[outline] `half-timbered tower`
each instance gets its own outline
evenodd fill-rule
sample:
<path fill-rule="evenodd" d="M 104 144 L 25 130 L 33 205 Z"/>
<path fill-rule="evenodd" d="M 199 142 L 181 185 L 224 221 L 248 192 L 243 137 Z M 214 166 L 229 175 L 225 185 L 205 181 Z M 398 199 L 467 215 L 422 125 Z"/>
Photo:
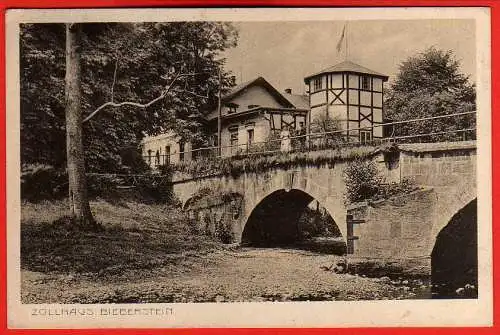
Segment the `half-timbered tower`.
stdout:
<path fill-rule="evenodd" d="M 311 131 L 310 125 L 323 114 L 337 121 L 340 126 L 345 132 L 346 139 L 364 142 L 383 137 L 383 127 L 368 128 L 374 125 L 383 123 L 384 119 L 383 104 L 383 83 L 388 80 L 388 76 L 382 74 L 366 68 L 350 61 L 345 61 L 306 77 L 304 81 L 308 87 L 310 108 L 308 124 Z M 363 130 L 358 128 L 369 127 Z"/>

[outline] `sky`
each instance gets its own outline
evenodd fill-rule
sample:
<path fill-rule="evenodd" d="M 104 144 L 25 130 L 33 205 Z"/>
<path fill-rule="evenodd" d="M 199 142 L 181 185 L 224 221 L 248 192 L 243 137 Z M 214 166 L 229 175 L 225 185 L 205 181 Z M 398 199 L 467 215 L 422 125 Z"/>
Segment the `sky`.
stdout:
<path fill-rule="evenodd" d="M 297 21 L 295 22 L 240 22 L 234 23 L 239 32 L 238 46 L 224 52 L 222 56 L 227 59 L 226 68 L 232 71 L 238 83 L 262 76 L 278 89 L 292 88 L 294 93 L 304 93 L 305 89 L 303 78 L 342 61 L 346 58 L 344 43 L 341 52 L 337 52 L 336 47 L 346 21 Z M 417 54 L 432 46 L 444 50 L 451 50 L 461 65 L 461 71 L 470 77 L 471 81 L 475 83 L 476 73 L 475 20 L 456 19 L 452 20 L 425 19 L 425 20 L 368 20 L 349 21 L 347 28 L 348 53 L 347 59 L 373 70 L 390 76 L 389 83 L 398 74 L 398 65 L 409 57 Z"/>

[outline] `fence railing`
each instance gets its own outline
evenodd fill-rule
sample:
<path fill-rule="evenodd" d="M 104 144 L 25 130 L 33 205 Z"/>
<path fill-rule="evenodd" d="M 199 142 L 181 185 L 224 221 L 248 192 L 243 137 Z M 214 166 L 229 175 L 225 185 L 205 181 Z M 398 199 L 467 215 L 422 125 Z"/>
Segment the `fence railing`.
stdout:
<path fill-rule="evenodd" d="M 258 154 L 268 154 L 282 152 L 310 151 L 367 145 L 380 145 L 384 143 L 394 143 L 407 142 L 411 139 L 428 138 L 432 136 L 437 136 L 455 133 L 461 135 L 459 139 L 464 140 L 469 138 L 468 133 L 473 133 L 477 130 L 474 128 L 455 129 L 443 131 L 436 131 L 410 135 L 395 136 L 394 126 L 461 116 L 471 115 L 477 113 L 475 111 L 450 114 L 419 118 L 409 120 L 389 122 L 362 127 L 295 135 L 283 136 L 265 141 L 259 141 L 231 145 L 202 147 L 168 154 L 157 154 L 144 156 L 145 161 L 151 166 L 167 165 L 173 161 L 172 157 L 178 157 L 177 161 L 192 160 L 196 160 L 202 158 L 214 158 L 237 156 L 248 156 Z M 371 130 L 382 127 L 393 127 L 392 135 L 379 138 L 365 138 L 361 140 L 359 135 L 360 131 Z"/>

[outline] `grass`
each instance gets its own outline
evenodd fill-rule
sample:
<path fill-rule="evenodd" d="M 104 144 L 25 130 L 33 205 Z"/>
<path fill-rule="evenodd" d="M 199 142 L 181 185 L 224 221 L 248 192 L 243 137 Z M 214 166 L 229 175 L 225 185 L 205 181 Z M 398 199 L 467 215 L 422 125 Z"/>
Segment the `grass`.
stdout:
<path fill-rule="evenodd" d="M 22 209 L 21 232 L 21 269 L 46 273 L 67 273 L 111 275 L 131 270 L 151 269 L 155 267 L 174 263 L 185 253 L 202 253 L 218 248 L 219 244 L 207 236 L 189 231 L 188 219 L 176 208 L 163 205 L 148 205 L 130 202 L 123 206 L 119 206 L 103 201 L 90 202 L 96 220 L 102 224 L 103 228 L 100 232 L 83 231 L 67 222 L 65 215 L 67 211 L 66 201 L 44 201 L 36 204 L 23 202 Z"/>
<path fill-rule="evenodd" d="M 357 146 L 355 147 L 341 147 L 334 149 L 321 150 L 306 152 L 299 151 L 288 153 L 284 152 L 262 153 L 251 155 L 236 156 L 219 159 L 211 158 L 201 158 L 195 161 L 189 161 L 181 162 L 172 166 L 172 170 L 188 174 L 194 177 L 199 176 L 215 174 L 219 174 L 237 176 L 245 173 L 260 172 L 275 168 L 282 168 L 284 169 L 296 166 L 320 166 L 329 164 L 332 165 L 338 162 L 351 161 L 359 158 L 370 157 L 376 154 L 378 147 L 374 146 Z"/>

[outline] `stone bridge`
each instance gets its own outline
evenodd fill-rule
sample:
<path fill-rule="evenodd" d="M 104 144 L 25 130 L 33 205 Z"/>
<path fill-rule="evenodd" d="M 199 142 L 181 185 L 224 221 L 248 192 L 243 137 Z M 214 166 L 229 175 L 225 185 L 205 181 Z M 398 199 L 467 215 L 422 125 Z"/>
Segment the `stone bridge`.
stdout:
<path fill-rule="evenodd" d="M 347 206 L 343 202 L 346 191 L 343 172 L 347 163 L 341 162 L 319 166 L 304 165 L 286 169 L 273 168 L 257 173 L 244 173 L 238 176 L 214 175 L 194 178 L 173 176 L 173 192 L 198 221 L 207 223 L 206 230 L 211 223 L 224 221 L 230 226 L 233 242 L 243 242 L 252 237 L 253 227 L 262 223 L 272 228 L 266 231 L 278 242 L 292 238 L 296 233 L 294 223 L 302 211 L 313 200 L 317 200 L 329 213 L 355 255 L 374 257 L 430 257 L 437 235 L 449 222 L 454 215 L 477 197 L 476 166 L 476 141 L 463 142 L 400 144 L 396 150 L 389 152 L 381 152 L 366 158 L 374 161 L 387 182 L 400 182 L 405 179 L 413 180 L 421 188 L 414 192 L 371 203 L 363 203 Z M 215 202 L 195 205 L 194 200 L 201 189 L 221 199 Z M 355 219 L 354 224 L 345 221 L 348 214 Z"/>

